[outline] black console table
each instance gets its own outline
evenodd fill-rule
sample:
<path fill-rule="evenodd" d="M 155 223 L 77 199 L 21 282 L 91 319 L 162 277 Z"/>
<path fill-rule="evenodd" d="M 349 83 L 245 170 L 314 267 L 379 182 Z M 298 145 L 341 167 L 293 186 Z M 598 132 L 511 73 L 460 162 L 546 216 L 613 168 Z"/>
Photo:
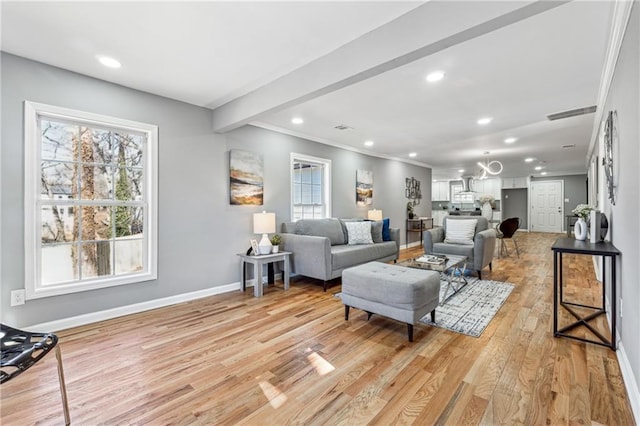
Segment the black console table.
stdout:
<path fill-rule="evenodd" d="M 582 241 L 571 238 L 561 237 L 555 241 L 552 247 L 554 257 L 554 337 L 566 337 L 586 342 L 598 344 L 616 350 L 616 300 L 616 266 L 615 257 L 620 255 L 620 251 L 608 242 L 591 243 L 587 241 Z M 598 256 L 602 256 L 602 297 L 601 306 L 591 306 L 565 301 L 563 293 L 563 264 L 562 257 L 564 253 Z M 607 257 L 610 257 L 611 271 L 611 338 L 607 339 L 604 335 L 594 328 L 589 322 L 599 316 L 606 314 L 605 300 L 607 283 L 605 266 Z M 575 322 L 558 329 L 558 309 L 560 305 L 576 318 Z M 567 332 L 579 326 L 583 326 L 590 330 L 600 340 L 593 340 L 571 335 Z M 582 317 L 572 307 L 588 308 L 594 311 L 590 314 Z"/>
<path fill-rule="evenodd" d="M 406 249 L 408 246 L 408 236 L 410 232 L 420 232 L 420 244 L 422 247 L 423 241 L 423 231 L 433 228 L 433 217 L 423 217 L 415 219 L 406 219 L 405 242 Z"/>

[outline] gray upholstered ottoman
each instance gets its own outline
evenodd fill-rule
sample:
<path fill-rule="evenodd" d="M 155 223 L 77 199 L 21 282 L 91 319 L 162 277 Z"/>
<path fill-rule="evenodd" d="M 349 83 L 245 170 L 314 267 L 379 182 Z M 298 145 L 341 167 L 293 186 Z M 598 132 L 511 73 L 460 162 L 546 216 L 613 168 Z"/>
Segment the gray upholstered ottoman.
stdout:
<path fill-rule="evenodd" d="M 366 311 L 369 319 L 374 313 L 407 323 L 408 327 L 408 340 L 413 342 L 413 325 L 421 318 L 431 311 L 431 320 L 435 323 L 435 309 L 439 303 L 440 277 L 439 272 L 418 269 L 375 262 L 371 262 L 344 270 L 342 274 L 342 301 L 345 306 L 345 320 L 348 320 L 349 308 L 353 307 Z"/>

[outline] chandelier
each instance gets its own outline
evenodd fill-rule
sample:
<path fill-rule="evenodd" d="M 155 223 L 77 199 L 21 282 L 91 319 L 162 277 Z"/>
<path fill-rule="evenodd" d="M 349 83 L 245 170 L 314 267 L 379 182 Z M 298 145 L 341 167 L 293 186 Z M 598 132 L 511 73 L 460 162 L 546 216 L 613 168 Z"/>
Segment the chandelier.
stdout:
<path fill-rule="evenodd" d="M 484 152 L 485 157 L 484 161 L 476 162 L 480 167 L 479 179 L 486 179 L 488 174 L 493 176 L 498 175 L 503 171 L 503 166 L 500 161 L 496 160 L 489 161 L 487 157 L 489 154 L 489 152 Z"/>

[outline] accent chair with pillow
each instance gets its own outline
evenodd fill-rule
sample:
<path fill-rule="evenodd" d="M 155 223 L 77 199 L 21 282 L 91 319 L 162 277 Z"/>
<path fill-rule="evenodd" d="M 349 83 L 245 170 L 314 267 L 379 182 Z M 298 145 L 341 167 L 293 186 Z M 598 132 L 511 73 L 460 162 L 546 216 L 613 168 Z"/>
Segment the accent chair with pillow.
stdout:
<path fill-rule="evenodd" d="M 463 256 L 467 257 L 467 269 L 475 270 L 481 280 L 481 272 L 487 265 L 491 271 L 496 241 L 496 232 L 494 228 L 489 228 L 487 219 L 480 216 L 449 216 L 444 219 L 443 226 L 427 230 L 424 235 L 424 246 L 425 254 L 445 254 Z"/>
<path fill-rule="evenodd" d="M 325 219 L 303 219 L 293 223 L 283 223 L 281 228 L 282 246 L 283 250 L 291 252 L 291 269 L 293 273 L 325 281 L 323 287 L 325 292 L 327 287 L 327 281 L 341 276 L 344 269 L 373 261 L 387 262 L 397 260 L 399 252 L 399 244 L 400 232 L 398 228 L 388 228 L 389 221 L 369 221 L 362 219 L 347 219 L 327 218 Z"/>

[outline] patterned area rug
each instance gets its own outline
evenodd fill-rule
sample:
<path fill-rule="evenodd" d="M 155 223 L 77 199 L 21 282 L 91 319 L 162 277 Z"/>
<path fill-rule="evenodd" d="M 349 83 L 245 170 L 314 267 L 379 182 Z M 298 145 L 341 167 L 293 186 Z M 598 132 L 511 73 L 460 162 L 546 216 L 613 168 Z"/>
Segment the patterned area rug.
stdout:
<path fill-rule="evenodd" d="M 514 285 L 509 283 L 487 280 L 479 280 L 474 277 L 467 277 L 468 284 L 456 294 L 451 296 L 443 305 L 439 305 L 436 309 L 436 322 L 432 324 L 429 313 L 419 321 L 425 324 L 443 328 L 456 332 L 472 336 L 479 337 L 498 311 L 513 290 Z M 448 295 L 443 294 L 447 288 L 447 281 L 441 281 L 440 300 L 451 294 L 451 288 Z"/>

